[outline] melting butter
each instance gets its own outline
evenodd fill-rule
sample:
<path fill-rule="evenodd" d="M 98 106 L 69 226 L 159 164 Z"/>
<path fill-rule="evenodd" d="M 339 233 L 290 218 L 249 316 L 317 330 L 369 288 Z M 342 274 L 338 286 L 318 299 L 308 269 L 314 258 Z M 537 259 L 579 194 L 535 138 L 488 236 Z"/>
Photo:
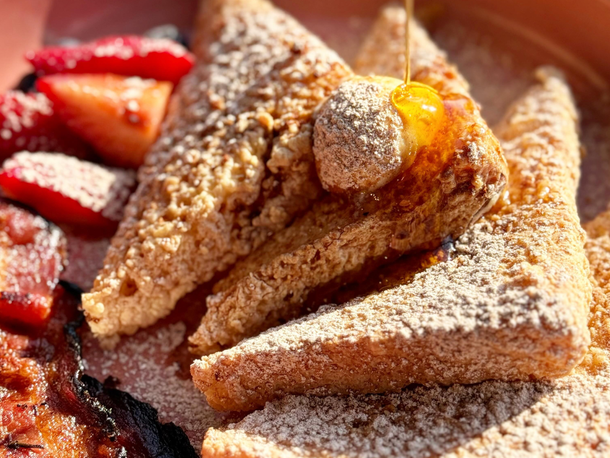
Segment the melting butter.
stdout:
<path fill-rule="evenodd" d="M 411 163 L 414 156 L 420 148 L 430 145 L 443 122 L 445 115 L 445 110 L 443 101 L 438 92 L 431 87 L 417 82 L 409 82 L 398 86 L 391 94 L 391 102 L 398 112 L 403 122 L 403 130 L 402 134 L 405 144 L 404 153 L 404 159 Z"/>

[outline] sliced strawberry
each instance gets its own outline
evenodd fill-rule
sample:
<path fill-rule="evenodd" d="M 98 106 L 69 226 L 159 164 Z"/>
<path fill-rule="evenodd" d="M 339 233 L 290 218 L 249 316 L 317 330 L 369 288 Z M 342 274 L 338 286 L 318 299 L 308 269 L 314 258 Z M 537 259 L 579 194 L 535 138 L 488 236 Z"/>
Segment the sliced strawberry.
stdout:
<path fill-rule="evenodd" d="M 64 265 L 66 253 L 66 240 L 60 230 L 39 216 L 34 215 L 28 211 L 0 200 L 0 322 L 12 324 L 16 323 L 36 326 L 44 324 L 50 314 L 53 301 L 53 293 Z"/>
<path fill-rule="evenodd" d="M 37 82 L 37 88 L 48 96 L 53 103 L 57 113 L 69 128 L 91 144 L 108 164 L 126 167 L 137 167 L 142 164 L 145 156 L 158 134 L 172 89 L 172 83 L 152 80 L 143 80 L 137 77 L 125 77 L 114 75 L 53 75 L 41 78 Z"/>
<path fill-rule="evenodd" d="M 68 223 L 105 228 L 115 228 L 122 215 L 124 206 L 136 185 L 135 174 L 131 171 L 109 168 L 60 154 L 22 152 L 5 161 L 0 176 L 0 186 L 7 196 L 32 207 L 49 220 L 60 223 Z"/>
<path fill-rule="evenodd" d="M 60 119 L 55 113 L 49 99 L 43 94 L 24 93 L 20 91 L 10 91 L 0 96 L 0 161 L 19 151 L 48 151 L 61 152 L 83 158 L 89 154 L 89 147 L 77 136 L 64 126 Z"/>
<path fill-rule="evenodd" d="M 28 52 L 25 57 L 34 67 L 39 76 L 60 73 L 112 73 L 122 75 L 156 79 L 160 81 L 169 81 L 175 84 L 193 67 L 194 57 L 186 48 L 172 40 L 157 38 L 151 38 L 132 35 L 128 36 L 112 36 L 72 47 L 50 47 L 37 51 Z"/>

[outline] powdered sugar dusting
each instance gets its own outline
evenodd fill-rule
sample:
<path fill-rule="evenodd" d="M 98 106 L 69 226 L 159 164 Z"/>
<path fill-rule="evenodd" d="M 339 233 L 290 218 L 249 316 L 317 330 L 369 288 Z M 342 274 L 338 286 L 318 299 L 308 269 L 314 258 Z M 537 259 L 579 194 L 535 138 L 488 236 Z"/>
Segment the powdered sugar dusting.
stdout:
<path fill-rule="evenodd" d="M 311 144 L 313 110 L 350 72 L 340 58 L 291 18 L 265 1 L 215 1 L 207 2 L 202 17 L 200 60 L 192 72 L 184 78 L 171 103 L 162 133 L 138 173 L 140 185 L 127 207 L 125 217 L 112 241 L 104 266 L 91 292 L 82 298 L 87 318 L 95 333 L 109 342 L 116 342 L 119 334 L 129 334 L 167 315 L 180 297 L 224 270 L 264 242 L 272 234 L 290 224 L 296 215 L 307 209 L 322 192 L 315 170 Z"/>
<path fill-rule="evenodd" d="M 102 380 L 109 376 L 118 377 L 119 383 L 118 388 L 128 392 L 138 400 L 149 403 L 158 410 L 160 422 L 173 422 L 183 428 L 191 440 L 194 447 L 198 449 L 207 428 L 220 424 L 223 417 L 211 409 L 207 404 L 204 397 L 194 386 L 189 378 L 180 375 L 180 366 L 177 361 L 168 362 L 170 356 L 184 340 L 186 331 L 185 322 L 175 322 L 154 330 L 148 330 L 128 339 L 124 339 L 115 351 L 101 351 L 90 334 L 84 337 L 85 347 L 84 352 L 87 357 L 89 369 L 93 375 Z"/>
<path fill-rule="evenodd" d="M 112 221 L 119 221 L 122 216 L 124 207 L 136 184 L 135 172 L 119 169 L 111 169 L 61 154 L 20 152 L 3 163 L 3 171 L 20 180 L 60 194 L 77 202 L 83 207 L 97 213 Z"/>
<path fill-rule="evenodd" d="M 403 444 L 410 427 L 422 432 L 422 436 L 412 435 L 413 440 L 400 449 L 396 442 L 384 442 L 371 424 L 379 412 L 371 410 L 367 417 L 370 422 L 360 421 L 359 404 L 343 401 L 328 403 L 324 413 L 316 413 L 321 403 L 317 397 L 305 402 L 302 397 L 289 397 L 284 401 L 268 405 L 267 410 L 254 414 L 250 422 L 234 426 L 235 442 L 245 448 L 251 440 L 252 448 L 259 454 L 268 453 L 268 440 L 277 439 L 277 446 L 289 457 L 289 439 L 302 444 L 307 440 L 331 447 L 327 439 L 336 444 L 352 444 L 360 432 L 371 431 L 364 441 L 382 455 L 408 455 L 402 451 L 408 448 L 412 456 L 422 457 L 431 454 L 445 454 L 449 456 L 542 456 L 542 445 L 557 456 L 608 456 L 607 420 L 610 414 L 606 404 L 610 374 L 605 369 L 596 376 L 581 375 L 564 379 L 563 388 L 554 395 L 547 384 L 510 383 L 490 382 L 470 387 L 455 387 L 450 391 L 418 388 L 416 394 L 403 396 L 412 400 L 409 413 L 404 413 L 406 427 L 399 437 Z M 481 37 L 475 28 L 461 24 L 463 34 L 454 35 L 455 18 L 452 23 L 441 25 L 434 35 L 473 84 L 472 90 L 478 101 L 483 103 L 483 113 L 489 120 L 498 119 L 511 98 L 505 92 L 520 93 L 530 82 L 530 67 L 523 68 L 523 59 L 514 59 L 509 67 L 503 46 L 509 42 L 490 43 L 487 36 Z M 608 177 L 609 156 L 607 150 L 593 149 L 589 146 L 588 154 L 584 159 L 585 184 L 580 203 L 588 205 L 586 216 L 588 220 L 605 207 L 610 194 L 606 186 L 610 181 L 593 178 L 592 172 L 601 177 Z M 344 39 L 332 40 L 335 31 L 344 26 L 336 19 L 326 33 L 337 49 L 346 48 L 346 56 L 351 55 L 362 30 Z M 584 141 L 595 148 L 607 128 L 599 114 L 592 113 L 599 127 L 594 135 L 589 135 L 589 125 L 586 121 L 583 127 Z M 293 450 L 294 454 L 319 455 L 320 449 L 310 449 L 304 446 L 301 450 Z M 382 416 L 376 424 L 386 429 L 388 417 Z M 197 437 L 201 437 L 207 426 L 201 423 Z M 357 454 L 354 449 L 342 450 L 347 456 Z M 320 432 L 328 426 L 332 436 L 325 436 Z M 160 358 L 155 352 L 147 352 L 151 360 Z M 121 367 L 116 363 L 113 373 L 121 375 Z M 440 403 L 445 395 L 456 402 Z M 541 51 L 536 61 L 547 60 Z M 342 422 L 341 418 L 355 418 L 353 422 Z M 127 389 L 129 385 L 125 380 L 120 388 Z M 585 444 L 595 446 L 598 450 L 590 450 Z M 118 346 L 117 353 L 123 353 L 123 347 Z M 209 437 L 220 433 L 213 429 Z M 457 443 L 461 448 L 451 452 Z M 151 339 L 151 345 L 161 345 Z M 270 435 L 277 426 L 277 434 Z M 444 439 L 451 443 L 444 446 Z M 200 443 L 192 443 L 198 449 Z M 479 52 L 483 46 L 487 51 Z"/>
<path fill-rule="evenodd" d="M 32 62 L 35 66 L 50 69 L 55 73 L 72 70 L 80 63 L 90 61 L 95 58 L 113 58 L 126 61 L 135 57 L 145 58 L 151 54 L 166 54 L 176 58 L 183 58 L 189 54 L 186 48 L 180 44 L 172 40 L 160 38 L 152 38 L 133 35 L 129 36 L 112 36 L 74 47 L 73 49 L 57 48 L 52 47 L 43 49 L 37 52 L 28 52 L 25 57 Z"/>
<path fill-rule="evenodd" d="M 405 142 L 401 133 L 406 130 L 397 111 L 390 102 L 389 93 L 402 82 L 391 78 L 353 78 L 341 84 L 326 102 L 320 107 L 315 125 L 313 150 L 316 160 L 318 175 L 325 189 L 333 192 L 364 191 L 371 192 L 390 182 L 404 169 L 405 153 L 410 145 Z"/>
<path fill-rule="evenodd" d="M 12 132 L 19 133 L 24 128 L 31 128 L 35 122 L 37 116 L 51 116 L 53 112 L 50 101 L 44 94 L 27 94 L 16 91 L 9 91 L 3 98 L 3 103 L 0 104 L 0 114 L 4 120 L 2 126 L 1 134 L 4 140 L 9 140 Z"/>
<path fill-rule="evenodd" d="M 109 239 L 102 234 L 96 235 L 82 228 L 78 228 L 62 225 L 62 229 L 68 241 L 68 257 L 69 261 L 65 269 L 61 274 L 61 279 L 71 282 L 79 286 L 82 290 L 86 291 L 90 290 L 98 271 L 103 267 L 103 260 L 109 245 Z"/>
<path fill-rule="evenodd" d="M 604 457 L 610 453 L 610 391 L 609 336 L 610 310 L 607 299 L 609 284 L 606 268 L 610 263 L 610 217 L 608 213 L 586 227 L 590 236 L 586 251 L 595 277 L 592 313 L 588 322 L 593 342 L 583 363 L 571 374 L 554 382 L 512 382 L 490 381 L 474 385 L 433 386 L 408 388 L 396 394 L 335 397 L 290 396 L 268 404 L 239 423 L 227 425 L 226 430 L 209 430 L 203 449 L 205 456 L 222 456 L 224 452 L 240 456 L 309 457 L 317 456 L 338 457 L 463 457 L 581 456 Z M 413 283 L 421 282 L 432 271 L 442 269 L 440 280 L 452 280 L 436 286 L 440 291 L 451 287 L 457 271 L 469 272 L 464 279 L 475 286 L 478 282 L 477 274 L 490 267 L 485 258 L 497 259 L 497 273 L 510 276 L 507 301 L 493 295 L 487 301 L 481 291 L 474 292 L 479 309 L 520 303 L 519 294 L 509 292 L 518 282 L 534 280 L 534 275 L 514 249 L 525 240 L 530 263 L 540 263 L 545 271 L 557 273 L 557 252 L 544 262 L 549 253 L 535 248 L 538 243 L 559 240 L 545 231 L 553 226 L 550 211 L 573 201 L 578 168 L 573 116 L 566 88 L 552 73 L 546 73 L 545 90 L 535 89 L 516 106 L 500 130 L 507 145 L 507 155 L 511 168 L 510 203 L 489 217 L 490 222 L 476 223 L 457 244 L 458 255 L 453 261 L 433 266 L 414 279 Z M 467 298 L 470 290 L 465 289 L 428 304 L 436 313 L 440 302 L 450 302 L 453 296 Z M 458 309 L 460 326 L 468 327 L 472 317 L 461 305 Z M 535 230 L 515 231 L 513 235 L 497 236 L 508 229 L 534 224 Z M 531 287 L 524 289 L 531 299 L 545 292 Z M 582 261 L 564 261 L 570 269 L 583 268 Z M 492 292 L 495 279 L 483 273 L 488 285 L 487 295 Z M 537 317 L 544 321 L 553 318 L 545 315 L 546 300 Z M 513 318 L 496 316 L 504 329 Z M 572 221 L 574 210 L 563 209 L 562 213 Z M 550 135 L 552 145 L 541 142 L 541 135 Z M 267 339 L 267 352 L 273 351 L 273 339 Z M 455 338 L 455 334 L 442 341 L 448 347 Z M 407 331 L 421 334 L 422 325 Z M 329 326 L 322 326 L 317 331 L 328 334 Z M 559 221 L 562 234 L 566 229 L 565 221 Z M 562 283 L 568 278 L 565 273 L 557 277 Z M 485 356 L 481 356 L 483 365 L 490 364 Z M 565 116 L 558 116 L 564 103 Z M 493 313 L 485 313 L 487 319 L 493 319 Z M 464 255 L 475 256 L 470 263 Z M 351 332 L 347 324 L 342 334 Z M 545 210 L 544 199 L 551 203 Z M 316 334 L 304 337 L 316 340 Z M 361 313 L 371 315 L 370 309 Z"/>
<path fill-rule="evenodd" d="M 270 404 L 236 424 L 229 424 L 226 431 L 210 430 L 204 445 L 204 450 L 218 454 L 228 449 L 242 451 L 245 456 L 255 456 L 262 451 L 275 451 L 277 457 L 317 456 L 370 457 L 402 456 L 406 458 L 441 456 L 446 458 L 495 456 L 508 457 L 539 456 L 577 456 L 606 457 L 610 452 L 610 309 L 607 297 L 610 287 L 608 276 L 610 261 L 610 211 L 586 226 L 589 237 L 586 250 L 591 265 L 595 289 L 589 324 L 592 336 L 592 344 L 585 360 L 571 375 L 553 382 L 507 382 L 491 381 L 472 386 L 456 385 L 449 387 L 416 387 L 397 394 L 317 398 L 310 396 L 290 396 Z"/>
<path fill-rule="evenodd" d="M 610 452 L 610 397 L 610 372 L 606 371 L 598 376 L 572 375 L 556 383 L 488 382 L 473 386 L 457 385 L 450 387 L 415 388 L 398 394 L 386 395 L 315 398 L 291 396 L 267 405 L 264 410 L 253 413 L 242 422 L 229 425 L 226 432 L 211 430 L 203 447 L 211 456 L 221 456 L 221 451 L 234 450 L 245 452 L 242 456 L 257 456 L 263 450 L 278 457 L 315 456 L 340 457 L 391 457 L 420 458 L 432 456 L 454 457 L 593 456 L 602 458 Z"/>
<path fill-rule="evenodd" d="M 412 280 L 337 306 L 324 307 L 320 311 L 244 341 L 234 347 L 196 361 L 192 368 L 195 383 L 205 392 L 211 404 L 220 408 L 248 409 L 287 393 L 337 394 L 350 391 L 379 392 L 399 389 L 411 383 L 473 383 L 489 379 L 508 380 L 563 376 L 584 357 L 589 339 L 586 320 L 591 292 L 583 246 L 585 238 L 576 213 L 575 196 L 579 176 L 580 152 L 576 129 L 576 115 L 570 90 L 556 70 L 546 69 L 538 73 L 541 82 L 515 104 L 496 132 L 504 147 L 511 175 L 505 204 L 468 229 L 457 245 L 458 255 L 453 260 L 430 267 Z"/>

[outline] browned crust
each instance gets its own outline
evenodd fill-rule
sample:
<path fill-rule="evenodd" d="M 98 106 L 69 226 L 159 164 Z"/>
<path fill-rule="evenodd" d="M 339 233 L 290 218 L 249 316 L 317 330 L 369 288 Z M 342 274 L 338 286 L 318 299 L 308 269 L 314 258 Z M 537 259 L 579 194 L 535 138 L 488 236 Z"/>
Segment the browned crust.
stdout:
<path fill-rule="evenodd" d="M 171 311 L 178 299 L 260 245 L 274 232 L 282 229 L 320 197 L 322 190 L 316 174 L 311 145 L 313 109 L 351 72 L 339 57 L 293 19 L 264 0 L 209 0 L 200 15 L 196 52 L 199 59 L 195 69 L 184 79 L 171 103 L 170 112 L 160 137 L 139 173 L 140 186 L 132 198 L 91 293 L 83 295 L 83 305 L 90 325 L 95 335 L 110 344 L 116 342 L 119 334 L 135 332 L 139 327 L 148 326 Z"/>
<path fill-rule="evenodd" d="M 604 212 L 592 221 L 584 225 L 588 238 L 585 248 L 590 265 L 591 275 L 591 281 L 593 285 L 593 297 L 588 325 L 591 332 L 591 344 L 588 352 L 579 368 L 580 372 L 595 374 L 600 374 L 610 379 L 610 273 L 610 209 Z"/>
<path fill-rule="evenodd" d="M 588 235 L 586 254 L 590 264 L 594 289 L 589 320 L 592 343 L 584 360 L 571 375 L 553 382 L 505 382 L 491 381 L 472 386 L 460 385 L 449 387 L 410 388 L 396 394 L 369 396 L 328 397 L 292 396 L 267 404 L 263 410 L 252 413 L 240 422 L 223 429 L 208 429 L 202 448 L 203 457 L 258 457 L 267 456 L 287 458 L 319 456 L 330 457 L 356 456 L 369 458 L 387 456 L 419 457 L 424 456 L 455 456 L 468 457 L 497 455 L 508 458 L 526 456 L 579 456 L 602 457 L 610 453 L 610 444 L 607 435 L 610 430 L 610 398 L 606 395 L 610 389 L 610 306 L 607 299 L 610 292 L 610 210 L 584 226 Z M 520 167 L 514 170 L 515 185 L 523 181 L 519 179 L 527 169 Z"/>
<path fill-rule="evenodd" d="M 610 403 L 607 393 L 610 388 L 610 305 L 607 298 L 610 293 L 610 211 L 606 211 L 585 226 L 588 236 L 586 252 L 590 265 L 594 289 L 589 321 L 592 342 L 586 357 L 574 373 L 554 383 L 487 382 L 474 386 L 457 386 L 450 388 L 415 388 L 399 394 L 370 397 L 324 398 L 291 396 L 267 405 L 264 410 L 251 414 L 242 421 L 225 429 L 208 429 L 202 448 L 202 457 L 253 457 L 268 456 L 280 458 L 319 456 L 333 457 L 354 455 L 370 457 L 397 455 L 406 457 L 421 456 L 422 450 L 440 456 L 456 454 L 464 458 L 495 454 L 509 458 L 544 452 L 547 456 L 566 455 L 601 457 L 610 452 L 610 444 L 605 437 L 610 428 Z M 310 428 L 319 421 L 324 425 L 311 436 Z M 389 421 L 390 429 L 376 427 L 375 423 L 383 425 Z"/>
<path fill-rule="evenodd" d="M 201 359 L 192 366 L 193 379 L 215 409 L 248 410 L 262 405 L 269 400 L 287 393 L 333 394 L 349 391 L 380 392 L 399 389 L 411 383 L 474 383 L 488 379 L 504 380 L 564 376 L 582 360 L 590 341 L 586 323 L 591 291 L 584 249 L 584 235 L 576 212 L 575 195 L 579 174 L 580 152 L 576 129 L 576 115 L 569 88 L 553 70 L 538 73 L 542 82 L 515 104 L 497 131 L 503 141 L 512 177 L 505 205 L 469 229 L 457 243 L 457 255 L 453 260 L 430 267 L 409 282 L 337 307 L 327 307 L 316 313 L 243 342 L 231 349 Z"/>
<path fill-rule="evenodd" d="M 438 142 L 419 152 L 412 166 L 396 180 L 372 194 L 348 198 L 330 194 L 317 204 L 306 214 L 235 266 L 228 276 L 215 286 L 215 295 L 208 298 L 208 310 L 198 330 L 189 340 L 195 353 L 206 354 L 234 345 L 244 339 L 300 315 L 310 293 L 339 281 L 347 275 L 355 277 L 366 268 L 388 262 L 409 251 L 437 246 L 447 236 L 457 238 L 496 201 L 507 180 L 506 164 L 499 144 L 480 115 L 478 108 L 468 95 L 467 85 L 419 26 L 415 26 L 416 44 L 413 63 L 413 79 L 434 87 L 447 99 L 461 100 L 468 108 L 464 119 L 449 121 L 450 129 L 438 135 Z M 379 79 L 379 96 L 389 99 L 394 86 L 387 84 L 388 79 Z"/>

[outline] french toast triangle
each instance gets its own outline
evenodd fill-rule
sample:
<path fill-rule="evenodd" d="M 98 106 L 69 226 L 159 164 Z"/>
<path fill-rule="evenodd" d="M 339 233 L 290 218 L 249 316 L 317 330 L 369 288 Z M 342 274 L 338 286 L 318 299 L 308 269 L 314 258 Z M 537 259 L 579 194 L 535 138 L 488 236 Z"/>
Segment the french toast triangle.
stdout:
<path fill-rule="evenodd" d="M 332 190 L 290 226 L 276 234 L 257 250 L 241 261 L 215 287 L 213 296 L 208 297 L 206 313 L 197 332 L 189 339 L 193 353 L 207 354 L 232 346 L 244 339 L 303 314 L 309 305 L 311 297 L 325 289 L 329 290 L 347 280 L 356 281 L 363 278 L 373 267 L 388 263 L 407 252 L 435 248 L 447 237 L 457 238 L 499 198 L 507 180 L 507 167 L 500 145 L 469 95 L 468 85 L 419 25 L 414 24 L 413 80 L 433 87 L 442 98 L 446 114 L 441 128 L 430 145 L 419 149 L 412 164 L 395 178 L 372 192 L 361 192 L 348 195 Z M 317 113 L 314 131 L 314 151 L 318 173 L 326 190 L 323 172 L 330 170 L 340 174 L 359 155 L 368 166 L 402 134 L 403 122 L 390 101 L 392 92 L 402 81 L 393 78 L 357 77 L 342 83 Z M 374 182 L 378 175 L 371 172 L 368 180 Z M 384 171 L 387 164 L 383 164 L 373 169 Z"/>
<path fill-rule="evenodd" d="M 453 259 L 435 264 L 407 281 L 337 306 L 324 306 L 316 313 L 268 331 L 227 350 L 201 358 L 190 367 L 195 382 L 214 408 L 225 410 L 249 410 L 262 406 L 268 401 L 289 393 L 332 394 L 354 391 L 369 393 L 396 391 L 412 383 L 430 384 L 475 383 L 490 379 L 507 380 L 560 377 L 569 373 L 583 358 L 590 340 L 587 325 L 591 288 L 584 248 L 585 237 L 579 223 L 575 202 L 580 163 L 577 118 L 570 91 L 557 71 L 547 69 L 537 72 L 541 82 L 516 103 L 496 131 L 503 144 L 511 175 L 505 202 L 474 225 L 457 241 Z"/>
<path fill-rule="evenodd" d="M 91 292 L 83 296 L 83 306 L 93 333 L 108 345 L 116 343 L 119 334 L 128 334 L 151 324 L 171 311 L 178 299 L 263 243 L 270 235 L 291 223 L 296 215 L 306 210 L 323 192 L 316 173 L 312 151 L 313 111 L 351 71 L 339 57 L 293 19 L 266 0 L 210 0 L 204 2 L 199 19 L 195 50 L 199 62 L 176 90 L 161 134 L 139 173 L 139 187 L 132 197 Z"/>
<path fill-rule="evenodd" d="M 569 375 L 552 382 L 488 381 L 473 385 L 412 387 L 395 394 L 334 396 L 323 397 L 290 395 L 267 404 L 262 410 L 251 413 L 242 420 L 223 429 L 210 428 L 206 434 L 202 449 L 202 457 L 263 457 L 286 458 L 309 457 L 357 457 L 366 458 L 389 457 L 419 458 L 428 457 L 459 457 L 464 458 L 490 456 L 509 458 L 548 456 L 585 457 L 610 457 L 610 327 L 610 210 L 584 226 L 588 234 L 586 253 L 592 270 L 593 298 L 589 321 L 592 343 L 583 362 Z"/>

